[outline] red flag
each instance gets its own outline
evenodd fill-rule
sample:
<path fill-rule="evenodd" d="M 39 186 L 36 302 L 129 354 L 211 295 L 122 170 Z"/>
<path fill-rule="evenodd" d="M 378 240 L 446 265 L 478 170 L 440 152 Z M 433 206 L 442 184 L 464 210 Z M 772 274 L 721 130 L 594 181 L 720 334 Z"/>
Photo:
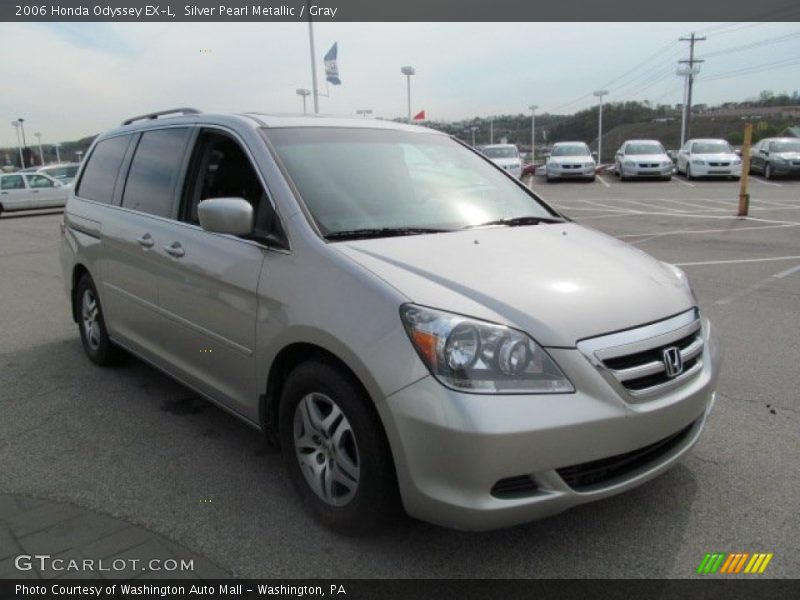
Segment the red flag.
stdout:
<path fill-rule="evenodd" d="M 418 120 L 425 120 L 426 118 L 425 114 L 425 110 L 422 110 L 413 117 L 413 120 L 417 121 Z"/>

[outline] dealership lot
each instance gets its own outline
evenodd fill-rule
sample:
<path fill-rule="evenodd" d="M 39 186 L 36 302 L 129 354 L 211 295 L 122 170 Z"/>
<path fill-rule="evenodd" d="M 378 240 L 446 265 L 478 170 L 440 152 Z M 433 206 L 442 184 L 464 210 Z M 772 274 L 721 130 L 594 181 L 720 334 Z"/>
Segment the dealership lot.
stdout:
<path fill-rule="evenodd" d="M 800 181 L 752 179 L 750 218 L 735 218 L 739 183 L 728 181 L 621 182 L 606 174 L 593 183 L 567 182 L 547 184 L 541 176 L 524 182 L 572 218 L 685 268 L 693 281 L 702 307 L 721 335 L 727 353 L 716 405 L 700 443 L 676 469 L 632 492 L 521 527 L 482 534 L 450 531 L 407 519 L 377 538 L 348 540 L 320 527 L 302 511 L 276 452 L 255 432 L 136 359 L 112 370 L 93 367 L 83 355 L 76 328 L 69 317 L 57 260 L 59 213 L 0 217 L 0 305 L 3 311 L 0 338 L 0 491 L 75 503 L 149 529 L 191 549 L 240 577 L 691 577 L 706 552 L 774 552 L 766 576 L 799 577 L 800 495 L 795 474 L 800 464 L 800 403 L 797 389 L 800 340 Z M 530 255 L 530 261 L 555 259 Z"/>

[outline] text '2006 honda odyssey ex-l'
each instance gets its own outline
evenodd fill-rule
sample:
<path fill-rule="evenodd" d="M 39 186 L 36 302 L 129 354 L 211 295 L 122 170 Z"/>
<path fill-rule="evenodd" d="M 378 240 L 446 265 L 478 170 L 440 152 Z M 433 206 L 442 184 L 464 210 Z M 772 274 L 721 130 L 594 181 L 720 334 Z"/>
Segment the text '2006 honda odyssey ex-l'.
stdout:
<path fill-rule="evenodd" d="M 362 533 L 388 521 L 401 506 L 414 517 L 456 528 L 482 530 L 524 522 L 629 489 L 667 470 L 696 443 L 713 403 L 720 355 L 710 324 L 701 315 L 685 273 L 607 235 L 574 224 L 480 154 L 444 134 L 422 128 L 378 121 L 251 114 L 220 116 L 182 109 L 132 119 L 94 141 L 65 210 L 61 259 L 73 314 L 88 358 L 101 365 L 112 363 L 123 349 L 156 366 L 206 398 L 279 441 L 290 476 L 305 504 L 326 524 L 347 533 Z"/>

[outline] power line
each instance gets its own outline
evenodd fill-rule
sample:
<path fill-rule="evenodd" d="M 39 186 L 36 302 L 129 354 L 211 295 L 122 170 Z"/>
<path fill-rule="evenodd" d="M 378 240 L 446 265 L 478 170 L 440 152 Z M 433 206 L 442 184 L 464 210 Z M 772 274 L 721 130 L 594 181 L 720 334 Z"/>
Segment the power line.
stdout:
<path fill-rule="evenodd" d="M 793 66 L 800 63 L 800 55 L 776 61 L 733 70 L 725 72 L 702 77 L 702 81 L 710 81 L 729 78 L 747 74 L 754 72 L 772 70 Z"/>
<path fill-rule="evenodd" d="M 794 32 L 796 33 L 791 33 L 771 39 L 762 40 L 711 52 L 703 55 L 705 58 L 717 56 L 741 51 L 764 46 L 767 46 L 791 40 L 800 36 L 800 32 Z"/>

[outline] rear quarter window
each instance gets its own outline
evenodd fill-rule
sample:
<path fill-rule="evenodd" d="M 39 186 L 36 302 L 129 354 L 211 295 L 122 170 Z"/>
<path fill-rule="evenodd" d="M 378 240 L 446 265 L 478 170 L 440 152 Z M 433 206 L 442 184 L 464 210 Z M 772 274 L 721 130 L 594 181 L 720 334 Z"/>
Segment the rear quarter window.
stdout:
<path fill-rule="evenodd" d="M 131 163 L 123 196 L 122 206 L 131 209 L 163 217 L 171 216 L 174 192 L 179 175 L 189 133 L 189 128 L 170 128 L 158 130 L 145 131 L 142 135 Z"/>
<path fill-rule="evenodd" d="M 75 194 L 80 197 L 100 202 L 111 203 L 113 198 L 114 188 L 117 177 L 130 141 L 130 135 L 123 135 L 98 142 L 88 159 L 78 187 Z"/>

